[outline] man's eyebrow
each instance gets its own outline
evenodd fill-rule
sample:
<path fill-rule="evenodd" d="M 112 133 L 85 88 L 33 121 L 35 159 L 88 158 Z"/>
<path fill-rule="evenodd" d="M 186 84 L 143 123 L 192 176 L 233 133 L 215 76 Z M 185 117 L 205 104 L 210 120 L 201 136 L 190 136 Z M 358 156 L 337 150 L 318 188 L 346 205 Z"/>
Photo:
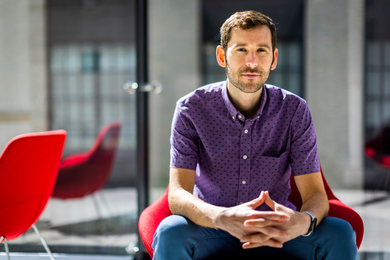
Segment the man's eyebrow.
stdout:
<path fill-rule="evenodd" d="M 271 46 L 267 44 L 263 43 L 265 44 L 258 44 L 257 47 L 260 47 L 267 48 L 271 49 Z M 248 45 L 249 44 L 243 43 L 238 43 L 234 45 L 236 46 L 234 47 L 244 47 Z"/>

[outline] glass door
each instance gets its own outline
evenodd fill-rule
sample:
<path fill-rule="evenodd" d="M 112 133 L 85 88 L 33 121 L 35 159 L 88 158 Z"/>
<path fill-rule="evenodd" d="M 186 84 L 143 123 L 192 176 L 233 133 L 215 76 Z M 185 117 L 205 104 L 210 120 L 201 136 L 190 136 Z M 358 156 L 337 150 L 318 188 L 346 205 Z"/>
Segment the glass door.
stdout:
<path fill-rule="evenodd" d="M 130 244 L 136 244 L 138 239 L 137 230 L 138 209 L 137 202 L 137 142 L 136 95 L 130 95 L 122 88 L 126 82 L 136 81 L 137 67 L 135 25 L 136 4 L 134 0 L 48 0 L 46 9 L 47 13 L 47 56 L 49 81 L 50 129 L 65 129 L 68 133 L 62 162 L 53 196 L 37 224 L 53 253 L 103 254 L 127 255 L 125 248 Z M 34 234 L 28 234 L 14 241 L 12 246 L 16 247 L 20 244 L 20 251 L 44 251 Z"/>

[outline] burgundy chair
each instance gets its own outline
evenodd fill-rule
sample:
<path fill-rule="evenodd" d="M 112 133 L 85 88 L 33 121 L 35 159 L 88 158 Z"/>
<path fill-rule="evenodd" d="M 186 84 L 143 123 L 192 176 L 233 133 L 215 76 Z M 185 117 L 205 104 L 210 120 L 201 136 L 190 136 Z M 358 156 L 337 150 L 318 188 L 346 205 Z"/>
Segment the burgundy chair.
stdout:
<path fill-rule="evenodd" d="M 65 130 L 57 130 L 44 132 L 20 135 L 12 139 L 5 148 L 0 157 L 0 198 L 0 234 L 2 242 L 4 241 L 8 259 L 9 259 L 9 253 L 7 240 L 12 240 L 23 234 L 32 227 L 37 234 L 50 257 L 54 259 L 46 243 L 40 234 L 35 224 L 45 208 L 53 190 L 65 142 L 66 134 Z"/>
<path fill-rule="evenodd" d="M 52 197 L 60 199 L 64 199 L 81 198 L 94 193 L 103 188 L 107 181 L 110 175 L 117 150 L 121 124 L 118 122 L 114 122 L 103 127 L 99 133 L 93 145 L 89 151 L 70 155 L 64 158 L 60 165 L 57 181 L 55 185 Z"/>
<path fill-rule="evenodd" d="M 145 247 L 151 258 L 153 258 L 153 254 L 152 243 L 154 234 L 160 222 L 165 218 L 173 214 L 169 211 L 168 196 L 169 186 L 163 195 L 156 201 L 144 210 L 140 216 L 138 226 L 139 224 L 139 233 Z M 321 169 L 323 179 L 326 192 L 328 196 L 330 207 L 328 216 L 337 217 L 348 221 L 356 232 L 356 243 L 359 249 L 363 238 L 364 230 L 364 225 L 361 218 L 354 210 L 343 203 L 336 198 L 325 179 Z M 299 209 L 302 205 L 302 199 L 296 186 L 292 173 L 290 181 L 292 190 L 289 200 Z"/>

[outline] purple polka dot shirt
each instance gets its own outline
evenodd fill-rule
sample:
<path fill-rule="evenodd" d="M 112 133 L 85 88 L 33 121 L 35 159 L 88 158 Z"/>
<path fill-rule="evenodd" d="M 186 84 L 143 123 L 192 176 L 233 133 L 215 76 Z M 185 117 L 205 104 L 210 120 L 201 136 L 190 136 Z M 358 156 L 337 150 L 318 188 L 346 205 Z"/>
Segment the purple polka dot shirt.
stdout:
<path fill-rule="evenodd" d="M 181 98 L 177 103 L 172 123 L 171 144 L 171 156 L 170 167 L 196 170 L 196 180 L 194 190 L 194 195 L 208 203 L 218 206 L 231 207 L 254 199 L 259 196 L 260 192 L 268 190 L 272 199 L 279 203 L 296 210 L 295 206 L 287 200 L 291 192 L 290 183 L 291 169 L 295 176 L 312 173 L 320 171 L 315 131 L 310 112 L 305 101 L 297 95 L 277 87 L 266 84 L 263 89 L 260 107 L 256 115 L 251 118 L 246 118 L 232 105 L 227 92 L 227 80 L 204 86 Z M 269 210 L 268 206 L 262 205 L 257 210 Z"/>

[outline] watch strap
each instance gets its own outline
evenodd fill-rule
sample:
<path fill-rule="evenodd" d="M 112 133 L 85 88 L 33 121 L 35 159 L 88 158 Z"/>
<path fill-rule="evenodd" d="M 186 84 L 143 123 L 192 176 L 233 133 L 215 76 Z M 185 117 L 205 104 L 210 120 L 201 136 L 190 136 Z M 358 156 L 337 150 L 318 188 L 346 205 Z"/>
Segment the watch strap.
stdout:
<path fill-rule="evenodd" d="M 313 213 L 309 211 L 304 211 L 301 213 L 306 213 L 310 215 L 311 219 L 311 223 L 309 228 L 308 233 L 307 233 L 302 236 L 309 236 L 313 233 L 317 223 L 317 219 Z"/>

